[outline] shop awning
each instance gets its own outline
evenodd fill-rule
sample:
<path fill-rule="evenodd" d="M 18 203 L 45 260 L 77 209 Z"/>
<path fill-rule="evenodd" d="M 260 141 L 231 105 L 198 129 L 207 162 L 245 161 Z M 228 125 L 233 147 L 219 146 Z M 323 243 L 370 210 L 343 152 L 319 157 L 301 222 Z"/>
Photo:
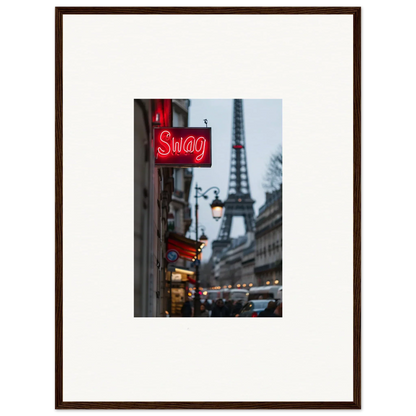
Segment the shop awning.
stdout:
<path fill-rule="evenodd" d="M 199 253 L 197 250 L 198 248 L 202 250 L 204 243 L 198 242 L 194 240 L 187 238 L 179 234 L 170 232 L 168 235 L 167 244 L 167 250 L 172 250 L 170 249 L 176 250 L 181 258 L 189 260 L 194 260 Z"/>

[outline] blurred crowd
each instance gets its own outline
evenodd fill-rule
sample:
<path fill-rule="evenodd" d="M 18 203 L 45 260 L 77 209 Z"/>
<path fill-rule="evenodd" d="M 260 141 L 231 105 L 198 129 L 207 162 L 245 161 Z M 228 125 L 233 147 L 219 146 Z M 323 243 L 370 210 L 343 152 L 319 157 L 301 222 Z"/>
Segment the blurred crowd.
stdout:
<path fill-rule="evenodd" d="M 222 299 L 217 299 L 214 303 L 208 299 L 201 302 L 199 317 L 239 317 L 244 307 L 243 303 L 240 299 L 235 301 L 229 300 L 225 301 Z M 282 302 L 277 302 L 274 300 L 268 301 L 267 307 L 255 316 L 262 317 L 282 317 Z M 182 312 L 182 317 L 190 317 L 194 316 L 194 309 L 191 301 L 187 300 L 182 307 L 181 314 Z"/>

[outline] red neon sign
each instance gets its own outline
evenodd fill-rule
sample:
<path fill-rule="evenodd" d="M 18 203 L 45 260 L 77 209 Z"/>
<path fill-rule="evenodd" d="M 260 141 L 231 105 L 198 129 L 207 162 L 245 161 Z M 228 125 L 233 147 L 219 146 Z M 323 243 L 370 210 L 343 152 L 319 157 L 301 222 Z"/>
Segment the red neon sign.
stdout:
<path fill-rule="evenodd" d="M 182 128 L 163 127 L 154 129 L 154 141 L 155 163 L 158 166 L 185 167 L 211 167 L 211 128 Z"/>

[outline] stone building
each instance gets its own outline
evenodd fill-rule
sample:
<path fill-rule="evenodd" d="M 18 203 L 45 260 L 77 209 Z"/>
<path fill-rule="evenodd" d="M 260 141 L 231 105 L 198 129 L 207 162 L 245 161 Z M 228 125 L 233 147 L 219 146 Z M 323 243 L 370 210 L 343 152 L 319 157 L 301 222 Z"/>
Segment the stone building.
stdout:
<path fill-rule="evenodd" d="M 192 178 L 192 169 L 175 169 L 171 167 L 155 167 L 153 127 L 186 127 L 188 123 L 188 112 L 190 101 L 185 99 L 178 100 L 162 99 L 135 99 L 134 104 L 134 317 L 150 317 L 165 316 L 171 305 L 171 285 L 166 282 L 172 273 L 168 269 L 168 263 L 166 259 L 166 254 L 169 241 L 169 231 L 173 231 L 181 238 L 185 235 L 191 224 L 191 210 L 188 202 Z M 187 266 L 187 260 L 181 258 L 176 262 L 176 266 L 183 267 Z"/>
<path fill-rule="evenodd" d="M 165 275 L 166 265 L 165 256 L 169 206 L 174 189 L 173 168 L 157 168 L 154 161 L 153 142 L 153 126 L 170 126 L 172 121 L 171 100 L 163 100 L 135 99 L 134 104 L 134 317 L 148 317 L 163 316 L 168 300 L 168 295 L 165 289 Z"/>
<path fill-rule="evenodd" d="M 186 235 L 192 222 L 191 206 L 188 201 L 190 196 L 191 186 L 193 175 L 193 170 L 190 168 L 180 168 L 176 169 L 173 169 L 174 189 L 171 202 L 170 201 L 169 230 L 182 235 Z M 190 103 L 190 100 L 186 99 L 174 99 L 172 102 L 172 127 L 188 127 L 188 115 Z"/>
<path fill-rule="evenodd" d="M 278 284 L 283 285 L 282 276 L 282 188 L 271 193 L 266 193 L 266 202 L 259 210 L 259 214 L 256 220 L 255 243 L 256 251 L 254 272 L 256 277 L 256 286 L 261 286 Z"/>
<path fill-rule="evenodd" d="M 217 258 L 214 268 L 214 281 L 212 282 L 212 286 L 216 286 L 238 288 L 248 288 L 249 284 L 254 282 L 254 265 L 255 261 L 254 236 L 254 232 L 249 232 L 245 235 L 231 240 L 231 242 L 228 247 L 224 248 Z"/>

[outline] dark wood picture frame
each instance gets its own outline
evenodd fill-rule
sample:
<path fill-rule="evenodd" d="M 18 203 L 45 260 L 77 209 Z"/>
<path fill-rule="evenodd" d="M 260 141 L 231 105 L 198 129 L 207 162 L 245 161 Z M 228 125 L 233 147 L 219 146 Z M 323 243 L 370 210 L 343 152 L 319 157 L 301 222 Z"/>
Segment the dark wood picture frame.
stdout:
<path fill-rule="evenodd" d="M 76 7 L 56 7 L 55 12 L 55 141 L 56 148 L 55 159 L 55 337 L 55 409 L 61 409 L 361 409 L 361 403 L 361 7 L 213 7 Z M 353 296 L 353 319 L 354 323 L 353 338 L 353 402 L 273 402 L 192 402 L 63 402 L 63 395 L 63 18 L 63 14 L 207 14 L 277 14 L 296 15 L 309 14 L 353 15 L 353 173 Z"/>

